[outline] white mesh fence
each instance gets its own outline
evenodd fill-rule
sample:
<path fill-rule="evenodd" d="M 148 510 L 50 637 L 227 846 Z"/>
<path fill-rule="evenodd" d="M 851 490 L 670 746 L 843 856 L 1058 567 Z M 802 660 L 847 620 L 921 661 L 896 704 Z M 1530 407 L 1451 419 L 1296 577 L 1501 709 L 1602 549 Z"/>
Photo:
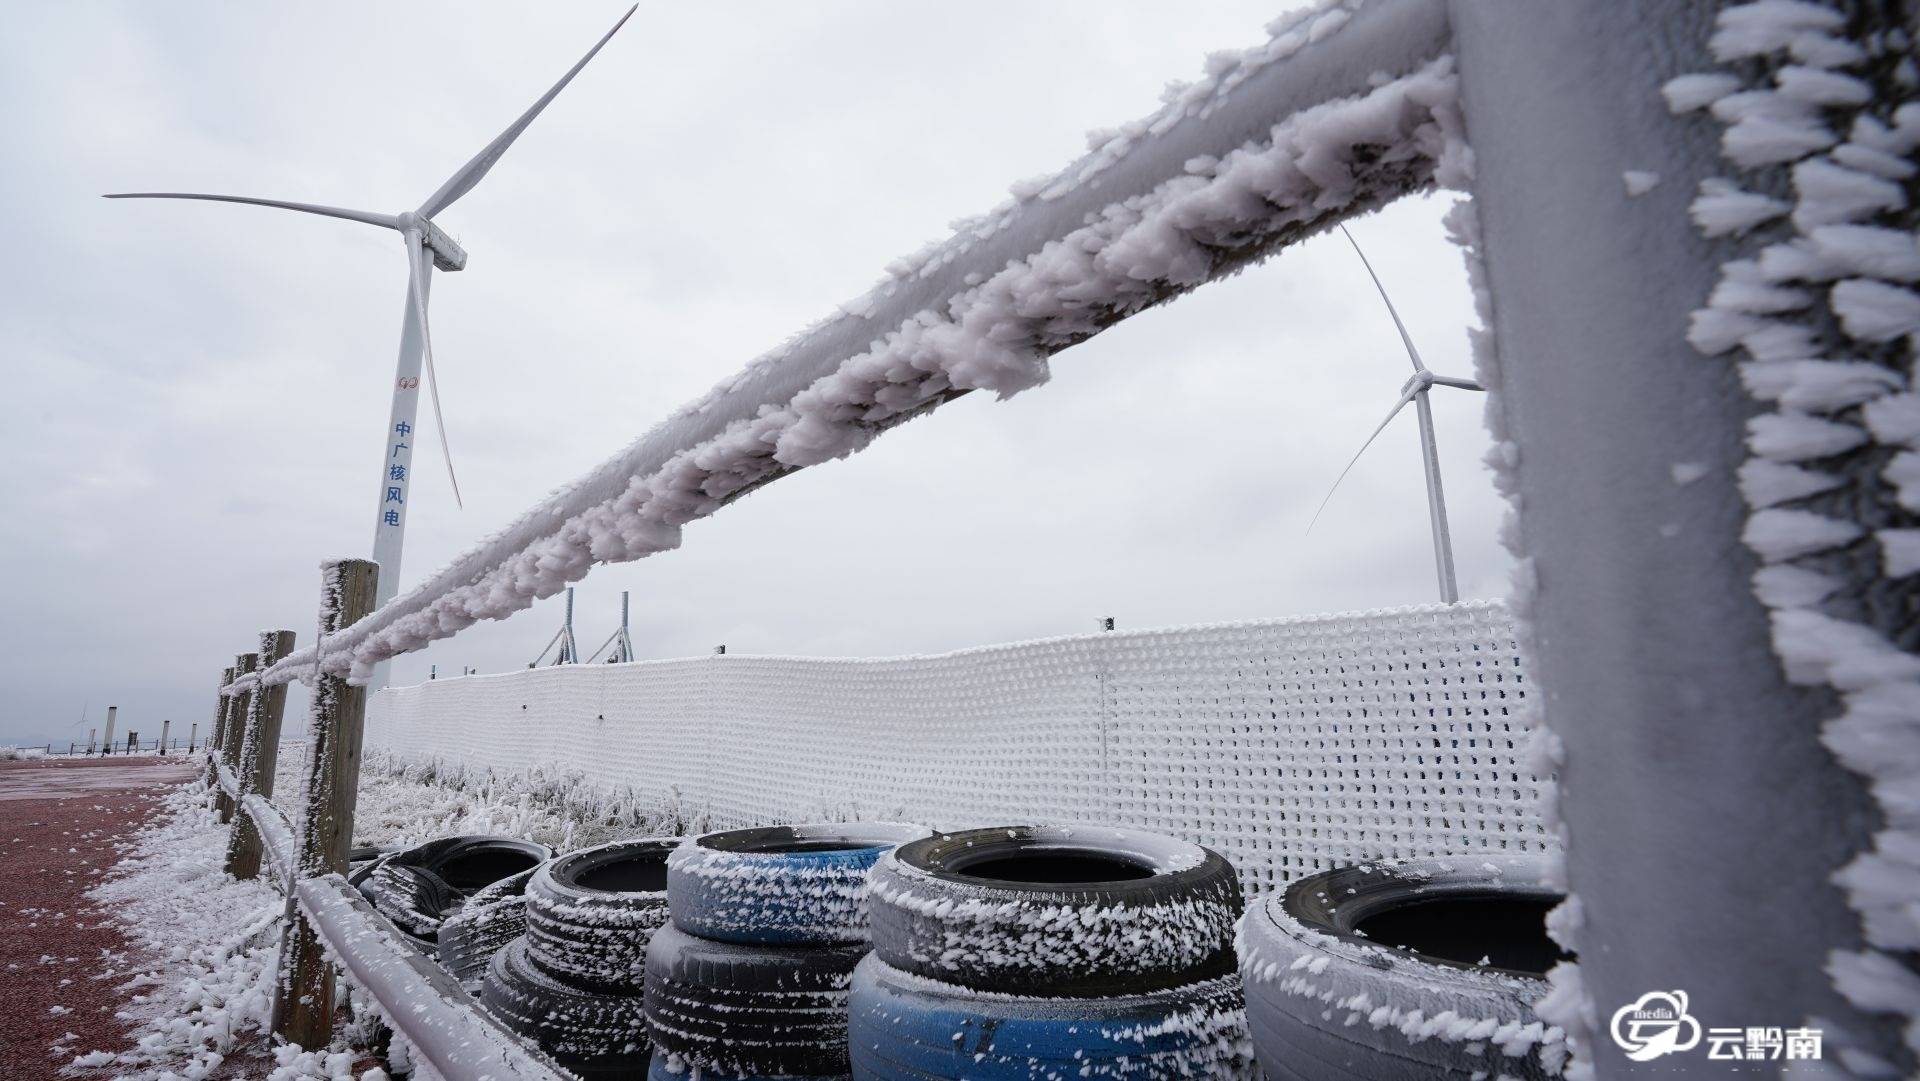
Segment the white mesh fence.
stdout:
<path fill-rule="evenodd" d="M 731 655 L 616 665 L 570 666 L 452 679 L 379 692 L 369 705 L 367 747 L 503 775 L 540 767 L 578 774 L 583 783 L 672 812 L 693 829 L 859 817 L 916 820 L 941 828 L 1028 822 L 1106 821 L 1186 837 L 1216 848 L 1234 862 L 1250 890 L 1266 890 L 1309 872 L 1356 859 L 1544 849 L 1551 843 L 1536 812 L 1538 783 L 1525 766 L 1524 682 L 1507 610 L 1495 602 L 1159 630 L 1111 632 L 981 648 L 934 656 L 864 659 Z"/>

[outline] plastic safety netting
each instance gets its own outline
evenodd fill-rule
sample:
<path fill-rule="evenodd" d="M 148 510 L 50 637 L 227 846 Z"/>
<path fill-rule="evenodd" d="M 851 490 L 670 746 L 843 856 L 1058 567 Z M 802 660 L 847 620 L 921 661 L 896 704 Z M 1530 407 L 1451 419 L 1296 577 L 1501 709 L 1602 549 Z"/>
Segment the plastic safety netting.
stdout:
<path fill-rule="evenodd" d="M 1542 850 L 1552 843 L 1536 811 L 1538 781 L 1527 767 L 1523 674 L 1507 610 L 1496 602 L 1068 637 L 929 655 L 865 660 L 733 655 L 615 665 L 569 666 L 445 680 L 380 692 L 370 700 L 366 745 L 401 755 L 507 775 L 536 766 L 578 773 L 582 783 L 660 804 L 692 829 L 858 817 L 920 821 L 943 829 L 1034 822 L 1107 822 L 1182 836 L 1216 848 L 1233 861 L 1250 890 L 1266 890 L 1318 869 L 1363 859 Z"/>

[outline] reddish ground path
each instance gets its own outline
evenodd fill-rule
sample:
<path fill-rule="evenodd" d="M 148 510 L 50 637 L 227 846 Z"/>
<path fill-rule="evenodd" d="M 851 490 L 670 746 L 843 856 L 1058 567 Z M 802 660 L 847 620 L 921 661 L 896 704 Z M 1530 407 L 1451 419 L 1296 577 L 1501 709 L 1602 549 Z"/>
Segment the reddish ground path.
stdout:
<path fill-rule="evenodd" d="M 127 943 L 84 894 L 118 858 L 114 843 L 130 836 L 153 813 L 165 786 L 190 779 L 194 770 L 182 760 L 116 756 L 106 759 L 0 761 L 0 986 L 6 989 L 0 1015 L 0 1079 L 52 1078 L 68 1056 L 92 1050 L 123 1050 L 127 1045 L 124 1026 L 113 1015 L 129 997 L 113 991 L 118 980 L 93 978 L 111 966 L 100 962 L 105 953 L 123 951 Z M 58 1043 L 68 1055 L 56 1058 L 49 1050 Z"/>

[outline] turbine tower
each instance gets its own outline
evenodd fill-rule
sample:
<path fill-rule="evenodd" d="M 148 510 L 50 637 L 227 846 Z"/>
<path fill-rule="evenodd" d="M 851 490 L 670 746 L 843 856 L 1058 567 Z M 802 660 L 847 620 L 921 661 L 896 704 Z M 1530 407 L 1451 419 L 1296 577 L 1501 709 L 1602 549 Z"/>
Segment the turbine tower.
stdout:
<path fill-rule="evenodd" d="M 428 302 L 432 269 L 454 272 L 464 269 L 468 254 L 432 220 L 475 187 L 535 118 L 560 93 L 637 10 L 637 3 L 553 86 L 506 129 L 414 209 L 392 214 L 249 196 L 171 192 L 110 193 L 105 199 L 181 199 L 250 204 L 354 221 L 395 231 L 401 237 L 408 263 L 408 280 L 390 416 L 382 436 L 372 558 L 380 567 L 376 589 L 376 607 L 386 604 L 397 592 L 410 493 L 417 410 L 423 362 L 438 435 L 457 506 L 463 505 L 451 458 L 439 397 L 428 322 Z M 386 667 L 383 663 L 371 684 L 383 686 Z"/>
<path fill-rule="evenodd" d="M 1338 476 L 1307 527 L 1309 533 L 1344 479 L 1374 440 L 1409 402 L 1415 403 L 1419 423 L 1435 563 L 1441 601 L 1451 604 L 1459 599 L 1432 413 L 1428 397 L 1431 387 L 1439 385 L 1474 391 L 1485 391 L 1475 380 L 1433 374 L 1423 363 L 1406 328 L 1372 265 L 1343 224 L 1340 231 L 1346 236 L 1370 276 L 1393 321 L 1415 371 L 1402 386 L 1399 399 Z"/>

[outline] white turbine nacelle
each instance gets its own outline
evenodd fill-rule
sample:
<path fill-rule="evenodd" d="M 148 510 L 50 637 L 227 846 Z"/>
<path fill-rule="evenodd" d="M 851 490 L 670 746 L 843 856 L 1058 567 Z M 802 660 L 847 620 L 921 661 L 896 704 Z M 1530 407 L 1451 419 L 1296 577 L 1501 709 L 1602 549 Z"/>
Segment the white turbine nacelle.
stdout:
<path fill-rule="evenodd" d="M 426 221 L 423 239 L 424 248 L 432 254 L 435 268 L 447 272 L 463 271 L 469 255 L 459 244 L 432 221 Z"/>

